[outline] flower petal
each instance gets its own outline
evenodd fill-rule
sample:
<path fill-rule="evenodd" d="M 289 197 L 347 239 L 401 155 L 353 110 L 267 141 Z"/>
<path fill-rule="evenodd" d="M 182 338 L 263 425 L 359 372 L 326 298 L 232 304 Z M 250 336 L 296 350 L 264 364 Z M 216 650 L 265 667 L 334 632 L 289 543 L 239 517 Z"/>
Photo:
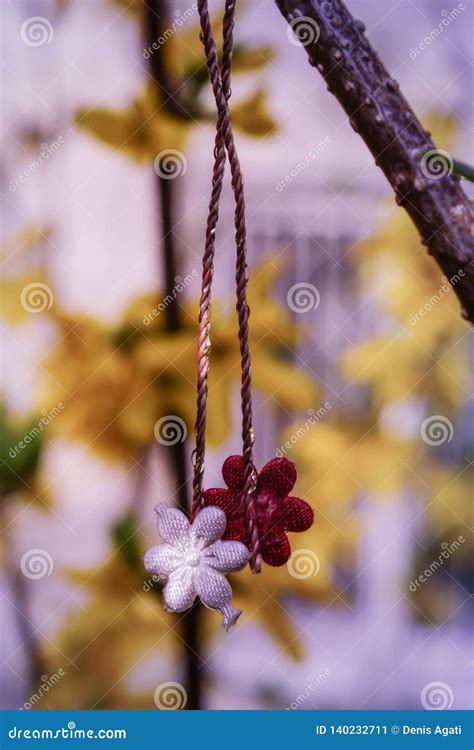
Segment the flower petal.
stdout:
<path fill-rule="evenodd" d="M 168 506 L 163 503 L 156 506 L 155 510 L 157 514 L 157 524 L 160 535 L 164 541 L 172 544 L 178 540 L 182 540 L 187 538 L 190 526 L 189 520 L 180 510 Z"/>
<path fill-rule="evenodd" d="M 191 526 L 191 534 L 194 539 L 203 541 L 206 547 L 220 539 L 224 533 L 227 523 L 227 516 L 223 510 L 214 506 L 210 506 L 204 508 L 198 512 Z"/>
<path fill-rule="evenodd" d="M 227 524 L 222 539 L 227 540 L 237 540 L 245 543 L 247 535 L 245 528 L 244 517 L 244 509 L 241 504 L 241 495 L 230 490 L 213 488 L 206 491 L 203 494 L 204 501 L 206 506 L 213 506 L 221 508 L 226 514 L 227 518 Z"/>
<path fill-rule="evenodd" d="M 291 548 L 285 533 L 273 531 L 266 532 L 266 534 L 261 543 L 261 552 L 263 561 L 269 565 L 278 567 L 286 563 L 291 554 Z"/>
<path fill-rule="evenodd" d="M 166 544 L 162 544 L 154 546 L 147 550 L 144 557 L 144 566 L 148 573 L 166 578 L 180 565 L 181 556 L 173 546 Z"/>
<path fill-rule="evenodd" d="M 228 518 L 227 526 L 225 532 L 223 536 L 223 540 L 228 541 L 239 541 L 246 544 L 247 538 L 247 531 L 245 527 L 245 522 L 243 517 L 238 518 L 234 518 L 230 517 L 232 518 Z"/>
<path fill-rule="evenodd" d="M 311 507 L 303 500 L 299 498 L 288 496 L 276 507 L 270 518 L 270 526 L 282 528 L 282 530 L 294 532 L 301 532 L 310 528 L 314 520 L 314 513 Z"/>
<path fill-rule="evenodd" d="M 285 458 L 274 458 L 267 463 L 262 469 L 258 477 L 257 492 L 260 490 L 270 490 L 277 500 L 283 498 L 293 489 L 296 480 L 296 467 L 292 462 Z"/>
<path fill-rule="evenodd" d="M 166 584 L 163 590 L 163 597 L 165 608 L 170 611 L 179 612 L 189 609 L 194 603 L 196 596 L 196 591 L 193 582 L 193 568 L 182 566 L 176 570 L 170 575 Z"/>
<path fill-rule="evenodd" d="M 241 497 L 239 494 L 227 489 L 216 488 L 212 488 L 203 492 L 203 498 L 205 506 L 214 506 L 219 507 L 225 512 L 228 517 L 237 513 L 239 513 L 241 504 Z"/>
<path fill-rule="evenodd" d="M 222 472 L 223 478 L 229 488 L 233 490 L 242 490 L 244 485 L 244 470 L 245 466 L 243 457 L 238 455 L 233 455 L 226 459 L 223 465 Z"/>
<path fill-rule="evenodd" d="M 194 583 L 196 592 L 204 605 L 210 608 L 222 610 L 230 601 L 232 594 L 232 590 L 230 585 L 225 576 L 209 567 L 204 564 L 195 570 L 194 575 Z"/>
<path fill-rule="evenodd" d="M 230 572 L 239 570 L 243 568 L 247 562 L 249 557 L 249 551 L 245 545 L 238 541 L 217 541 L 206 550 L 206 564 L 213 568 L 222 572 Z"/>
<path fill-rule="evenodd" d="M 242 613 L 242 610 L 234 608 L 230 602 L 220 609 L 223 615 L 223 627 L 227 630 L 234 625 Z"/>

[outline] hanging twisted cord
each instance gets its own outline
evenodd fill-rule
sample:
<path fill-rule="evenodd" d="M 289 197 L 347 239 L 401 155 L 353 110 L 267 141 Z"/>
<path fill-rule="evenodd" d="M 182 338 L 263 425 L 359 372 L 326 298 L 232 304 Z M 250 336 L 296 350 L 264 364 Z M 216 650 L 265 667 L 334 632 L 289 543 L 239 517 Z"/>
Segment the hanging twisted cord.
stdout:
<path fill-rule="evenodd" d="M 249 338 L 249 310 L 247 302 L 247 285 L 248 281 L 244 191 L 242 174 L 239 160 L 235 146 L 232 126 L 227 101 L 230 91 L 230 67 L 220 71 L 216 46 L 212 32 L 207 0 L 198 0 L 198 9 L 200 17 L 201 35 L 205 50 L 210 80 L 218 111 L 218 121 L 221 125 L 225 146 L 227 150 L 231 170 L 232 186 L 235 198 L 235 234 L 237 250 L 236 273 L 237 308 L 239 327 L 239 337 L 242 375 L 241 380 L 242 427 L 243 454 L 245 468 L 244 487 L 246 518 L 251 556 L 250 562 L 253 572 L 259 572 L 261 563 L 258 533 L 253 495 L 256 480 L 253 462 L 253 451 L 254 433 L 252 421 L 251 370 Z M 230 57 L 232 45 L 232 29 L 224 41 L 224 54 Z M 235 0 L 227 0 L 226 6 L 232 26 L 233 20 L 229 13 L 234 11 Z"/>
<path fill-rule="evenodd" d="M 219 205 L 222 188 L 226 157 L 223 112 L 218 112 L 214 152 L 214 162 L 212 180 L 212 188 L 207 221 L 205 247 L 203 256 L 201 292 L 199 310 L 198 372 L 197 383 L 197 414 L 195 428 L 196 447 L 193 455 L 194 465 L 192 515 L 196 513 L 202 505 L 202 489 L 205 454 L 206 409 L 208 386 L 209 358 L 211 344 L 210 337 L 211 291 L 214 267 L 215 237 L 219 214 Z M 223 24 L 223 51 L 221 72 L 226 101 L 231 96 L 230 84 L 235 4 L 233 0 L 226 0 Z"/>

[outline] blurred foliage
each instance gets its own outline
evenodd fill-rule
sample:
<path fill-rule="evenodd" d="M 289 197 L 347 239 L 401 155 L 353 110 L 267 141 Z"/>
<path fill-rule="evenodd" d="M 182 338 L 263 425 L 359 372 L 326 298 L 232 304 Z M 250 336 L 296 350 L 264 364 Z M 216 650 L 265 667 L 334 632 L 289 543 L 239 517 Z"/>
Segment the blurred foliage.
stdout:
<path fill-rule="evenodd" d="M 423 479 L 429 488 L 425 501 L 428 505 L 428 511 L 425 518 L 426 526 L 424 533 L 415 550 L 410 580 L 415 580 L 429 571 L 422 583 L 411 587 L 410 593 L 414 608 L 414 614 L 423 622 L 445 622 L 474 592 L 474 558 L 472 552 L 472 530 L 474 526 L 474 505 L 472 501 L 472 468 L 459 466 L 460 472 L 456 475 L 452 468 L 444 468 L 428 465 Z M 433 568 L 433 563 L 441 561 L 440 568 Z"/>
<path fill-rule="evenodd" d="M 171 657 L 178 654 L 179 642 L 173 630 L 174 617 L 164 612 L 159 597 L 153 593 L 146 594 L 143 589 L 146 579 L 139 576 L 129 565 L 120 551 L 113 551 L 101 565 L 85 571 L 66 571 L 66 577 L 74 587 L 75 596 L 82 590 L 88 594 L 87 607 L 66 618 L 65 623 L 54 644 L 46 642 L 44 649 L 44 658 L 50 674 L 54 674 L 61 667 L 66 673 L 47 693 L 35 708 L 69 709 L 73 706 L 79 709 L 99 708 L 154 709 L 153 692 L 156 685 L 149 689 L 136 690 L 132 688 L 133 670 L 143 666 L 158 648 Z"/>
<path fill-rule="evenodd" d="M 48 426 L 48 436 L 82 441 L 92 453 L 105 460 L 130 464 L 154 441 L 154 425 L 160 417 L 178 413 L 185 419 L 188 432 L 193 431 L 195 416 L 195 378 L 198 305 L 184 294 L 179 301 L 180 329 L 170 334 L 166 320 L 169 298 L 152 292 L 132 301 L 117 324 L 106 325 L 95 318 L 63 311 L 57 301 L 42 313 L 56 328 L 56 342 L 42 364 L 45 388 L 40 398 L 48 404 L 65 403 L 61 418 Z M 171 627 L 176 618 L 162 611 L 159 582 L 147 582 L 141 556 L 146 545 L 139 535 L 136 517 L 132 509 L 111 527 L 112 552 L 97 569 L 67 572 L 67 579 L 88 596 L 87 610 L 71 613 L 50 649 L 46 643 L 44 656 L 49 673 L 56 672 L 66 659 L 72 662 L 63 679 L 44 697 L 45 705 L 55 708 L 78 706 L 153 708 L 152 693 L 128 690 L 122 677 L 141 656 L 164 647 L 167 655 L 179 654 L 179 641 Z M 169 111 L 157 86 L 150 80 L 127 109 L 84 108 L 76 113 L 76 125 L 137 162 L 150 163 L 160 151 L 185 149 L 196 121 L 209 122 L 216 116 L 209 105 L 207 69 L 196 25 L 174 33 L 161 50 L 173 84 L 179 88 L 182 106 Z M 314 379 L 293 363 L 292 351 L 305 334 L 293 322 L 287 308 L 275 302 L 273 291 L 284 265 L 270 257 L 252 272 L 248 297 L 252 315 L 251 338 L 253 382 L 270 404 L 292 412 L 317 406 L 318 392 Z M 211 343 L 212 347 L 207 422 L 209 444 L 221 447 L 230 436 L 232 395 L 240 385 L 240 357 L 235 304 L 213 302 Z M 250 572 L 235 577 L 236 598 L 294 658 L 301 656 L 301 647 L 280 599 L 287 594 L 317 597 L 324 596 L 325 580 L 321 575 L 315 588 L 303 580 L 292 579 L 288 572 L 269 569 L 261 576 L 257 587 Z M 261 138 L 275 130 L 275 122 L 268 107 L 265 90 L 259 85 L 234 103 L 232 113 L 234 124 L 248 135 Z M 21 290 L 32 281 L 48 284 L 47 274 L 37 268 L 33 275 L 22 274 L 7 281 L 5 315 L 11 325 L 32 323 L 21 304 Z M 264 69 L 273 58 L 269 47 L 236 45 L 233 57 L 233 74 L 251 75 Z M 203 619 L 203 642 L 222 633 L 207 611 Z M 216 17 L 215 24 L 221 26 L 222 18 Z"/>
<path fill-rule="evenodd" d="M 287 429 L 282 442 L 301 435 L 286 453 L 298 466 L 298 482 L 296 490 L 316 507 L 315 550 L 322 549 L 321 570 L 336 558 L 347 571 L 347 580 L 353 579 L 354 554 L 358 544 L 364 504 L 389 498 L 418 497 L 426 509 L 423 518 L 427 537 L 449 543 L 461 535 L 467 538 L 473 526 L 472 487 L 472 467 L 468 465 L 461 416 L 469 395 L 469 329 L 461 318 L 457 299 L 438 266 L 427 254 L 414 227 L 404 213 L 397 211 L 383 220 L 378 231 L 362 241 L 353 251 L 355 270 L 361 297 L 373 311 L 373 328 L 362 342 L 348 346 L 341 357 L 341 369 L 347 380 L 347 386 L 358 391 L 359 408 L 333 408 L 318 421 L 294 424 Z M 446 587 L 454 579 L 446 576 L 413 594 L 414 614 L 441 620 L 446 616 Z M 428 445 L 421 439 L 421 423 L 431 415 L 440 415 L 454 423 L 454 439 L 439 445 Z M 448 142 L 453 133 L 452 120 L 440 117 L 438 142 Z M 418 566 L 432 553 L 432 548 L 413 562 L 412 576 L 416 577 Z M 465 553 L 456 552 L 456 563 L 462 569 Z M 323 538 L 333 553 L 325 560 Z M 437 119 L 433 118 L 429 125 L 437 130 Z"/>
<path fill-rule="evenodd" d="M 5 264 L 13 263 L 24 258 L 24 253 L 37 248 L 40 243 L 48 238 L 50 233 L 46 227 L 40 228 L 33 225 L 28 225 L 18 231 L 6 236 L 0 245 L 0 257 Z"/>
<path fill-rule="evenodd" d="M 302 643 L 287 606 L 292 597 L 342 606 L 351 596 L 350 583 L 356 569 L 363 505 L 407 493 L 421 497 L 427 508 L 426 524 L 431 543 L 414 563 L 418 569 L 441 541 L 451 542 L 473 524 L 469 481 L 460 455 L 420 444 L 419 427 L 404 423 L 403 404 L 420 403 L 425 413 L 452 416 L 463 406 L 467 391 L 467 333 L 452 292 L 442 290 L 441 271 L 427 255 L 408 219 L 398 211 L 354 250 L 354 266 L 362 300 L 374 307 L 374 327 L 367 339 L 348 347 L 341 360 L 341 370 L 351 387 L 358 389 L 363 409 L 334 406 L 320 419 L 289 425 L 281 439 L 293 443 L 285 454 L 299 465 L 295 494 L 309 500 L 316 512 L 316 524 L 294 542 L 294 549 L 315 551 L 319 560 L 318 575 L 296 578 L 285 568 L 267 567 L 257 578 L 247 570 L 232 577 L 236 605 L 245 609 L 241 622 L 257 621 L 291 659 L 302 658 Z M 154 440 L 154 425 L 160 417 L 179 413 L 191 434 L 194 426 L 197 322 L 197 303 L 184 296 L 179 301 L 180 331 L 169 333 L 166 324 L 167 298 L 151 292 L 132 301 L 115 325 L 62 310 L 57 302 L 43 314 L 56 326 L 56 343 L 42 365 L 46 373 L 42 403 L 66 405 L 60 418 L 49 423 L 46 435 L 82 441 L 93 454 L 108 461 L 130 465 Z M 89 570 L 64 572 L 71 586 L 87 595 L 87 608 L 69 612 L 54 644 L 45 641 L 44 654 L 50 675 L 66 664 L 65 674 L 36 707 L 69 708 L 153 708 L 153 690 L 133 688 L 133 672 L 155 653 L 179 660 L 181 642 L 173 629 L 178 618 L 162 610 L 159 584 L 148 582 L 141 560 L 146 541 L 142 538 L 133 509 L 111 527 L 111 551 L 101 564 Z M 157 86 L 150 80 L 125 109 L 84 108 L 75 113 L 78 127 L 137 162 L 148 164 L 163 150 L 185 150 L 196 122 L 212 121 L 206 67 L 197 26 L 176 29 L 162 49 L 168 73 L 180 93 L 182 107 L 171 112 Z M 252 271 L 249 292 L 253 383 L 269 403 L 291 414 L 317 408 L 320 395 L 312 377 L 293 364 L 291 353 L 304 334 L 272 294 L 284 266 L 272 257 Z M 209 444 L 222 447 L 232 432 L 231 398 L 240 381 L 240 358 L 235 309 L 213 303 L 212 346 L 207 424 Z M 277 128 L 263 88 L 255 86 L 231 108 L 234 122 L 247 135 L 263 138 Z M 1 477 L 3 495 L 19 492 L 25 484 L 34 487 L 41 464 L 43 442 L 39 437 L 13 459 L 3 454 Z M 29 320 L 21 304 L 21 290 L 31 282 L 49 283 L 46 272 L 27 272 L 6 279 L 1 313 L 14 326 Z M 263 46 L 236 45 L 232 70 L 243 75 L 262 71 L 272 59 L 272 50 Z M 418 613 L 437 620 L 445 614 L 439 587 L 421 587 L 413 599 Z M 0 433 L 7 451 L 35 426 L 35 417 L 16 423 L 4 408 L 0 414 Z M 217 617 L 205 611 L 202 636 L 205 644 L 222 632 Z M 448 140 L 454 128 L 450 118 L 433 122 L 441 133 L 438 143 Z M 142 22 L 142 3 L 119 0 Z M 457 575 L 466 568 L 461 554 L 446 571 Z M 431 305 L 426 315 L 418 313 L 427 302 Z"/>
<path fill-rule="evenodd" d="M 366 342 L 349 349 L 343 360 L 343 369 L 347 377 L 357 382 L 370 384 L 375 405 L 381 408 L 408 396 L 427 398 L 433 413 L 440 413 L 464 401 L 468 383 L 468 353 L 466 345 L 467 327 L 460 317 L 457 299 L 434 261 L 428 256 L 408 218 L 398 212 L 383 230 L 360 247 L 359 279 L 364 289 L 368 291 L 383 316 L 385 326 Z"/>
<path fill-rule="evenodd" d="M 0 500 L 18 493 L 27 502 L 35 501 L 38 508 L 48 504 L 48 497 L 40 478 L 40 464 L 43 447 L 42 434 L 38 427 L 41 416 L 36 418 L 32 416 L 26 419 L 15 418 L 6 408 L 4 403 L 0 402 Z"/>
<path fill-rule="evenodd" d="M 209 122 L 215 119 L 214 109 L 209 109 L 205 94 L 208 87 L 208 74 L 198 25 L 179 27 L 170 26 L 172 32 L 158 50 L 151 49 L 148 55 L 161 54 L 165 62 L 166 74 L 172 82 L 172 90 L 178 92 L 173 101 L 179 96 L 179 105 L 170 108 L 170 98 L 151 79 L 126 109 L 118 110 L 107 108 L 83 108 L 76 112 L 76 125 L 88 132 L 109 146 L 121 151 L 134 160 L 144 163 L 151 163 L 156 156 L 164 151 L 184 150 L 193 127 L 198 122 Z M 231 105 L 231 113 L 234 125 L 247 135 L 260 138 L 266 137 L 276 130 L 276 123 L 267 105 L 267 95 L 264 88 L 259 87 Z M 258 72 L 266 67 L 273 59 L 272 49 L 264 46 L 237 45 L 234 51 L 232 69 L 234 75 Z M 222 16 L 216 16 L 213 24 L 217 39 L 222 25 Z"/>
<path fill-rule="evenodd" d="M 104 108 L 86 108 L 78 111 L 76 115 L 76 125 L 85 130 L 109 146 L 121 151 L 137 161 L 147 163 L 151 161 L 162 151 L 173 149 L 183 150 L 187 142 L 187 138 L 192 125 L 192 120 L 180 119 L 164 110 L 162 97 L 156 85 L 150 81 L 126 110 L 116 110 Z"/>
<path fill-rule="evenodd" d="M 24 301 L 21 293 L 30 286 L 33 288 L 39 289 L 46 284 L 47 286 L 49 280 L 46 272 L 40 265 L 36 265 L 34 270 L 32 269 L 20 274 L 4 276 L 0 283 L 0 292 L 2 301 L 0 307 L 0 316 L 13 325 L 18 325 L 26 323 L 30 320 L 32 315 L 31 311 L 28 307 L 28 301 Z M 38 296 L 37 302 L 41 305 L 41 301 Z M 34 292 L 33 295 L 33 302 L 32 307 L 34 307 Z M 40 297 L 43 293 L 39 291 Z"/>
<path fill-rule="evenodd" d="M 108 327 L 90 317 L 65 314 L 55 304 L 49 313 L 58 325 L 58 342 L 42 365 L 49 374 L 45 396 L 47 403 L 63 402 L 65 406 L 60 420 L 51 425 L 51 434 L 62 434 L 73 440 L 82 440 L 89 448 L 108 460 L 132 462 L 141 449 L 154 440 L 154 425 L 160 417 L 178 414 L 185 420 L 189 433 L 193 430 L 195 418 L 196 345 L 198 329 L 197 304 L 183 300 L 180 306 L 182 324 L 179 331 L 171 333 L 166 328 L 166 299 L 149 294 L 132 301 L 118 325 Z M 274 403 L 288 410 L 307 408 L 316 405 L 317 389 L 312 379 L 284 356 L 302 335 L 292 322 L 286 310 L 272 299 L 272 288 L 281 269 L 280 264 L 270 261 L 255 269 L 249 290 L 249 305 L 258 311 L 251 328 L 252 369 L 255 386 Z M 208 404 L 208 438 L 212 446 L 221 446 L 230 435 L 232 394 L 240 381 L 240 354 L 235 310 L 221 310 L 216 302 L 213 308 L 212 347 Z"/>

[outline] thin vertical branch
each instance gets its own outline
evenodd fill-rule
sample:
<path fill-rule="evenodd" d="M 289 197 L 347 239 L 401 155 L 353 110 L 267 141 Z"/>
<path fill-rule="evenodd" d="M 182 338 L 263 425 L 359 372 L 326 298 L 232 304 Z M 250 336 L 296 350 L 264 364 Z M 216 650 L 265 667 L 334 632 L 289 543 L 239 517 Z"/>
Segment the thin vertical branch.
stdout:
<path fill-rule="evenodd" d="M 43 662 L 39 640 L 30 619 L 28 596 L 25 577 L 21 571 L 13 562 L 14 551 L 11 537 L 7 529 L 8 525 L 8 508 L 9 500 L 3 496 L 0 500 L 0 524 L 2 528 L 3 546 L 3 560 L 8 589 L 12 597 L 12 604 L 18 632 L 22 646 L 22 653 L 27 661 L 27 678 L 30 696 L 36 691 L 41 683 L 41 678 L 44 672 Z"/>
<path fill-rule="evenodd" d="M 173 179 L 165 179 L 157 175 L 156 180 L 157 200 L 161 217 L 162 257 L 165 285 L 165 292 L 171 301 L 165 309 L 167 330 L 171 333 L 178 331 L 181 325 L 178 302 L 173 293 L 179 269 L 175 235 L 173 229 L 175 224 L 176 186 Z M 194 606 L 184 616 L 182 622 L 185 657 L 185 686 L 187 693 L 187 709 L 201 709 L 201 675 L 199 649 L 199 628 L 200 614 L 198 606 Z M 179 442 L 167 448 L 176 480 L 179 507 L 188 513 L 190 505 L 188 495 L 188 469 L 184 442 Z M 175 112 L 180 109 L 179 101 L 173 95 L 175 88 L 165 65 L 160 45 L 150 57 L 150 68 L 152 76 L 160 90 L 165 107 Z M 167 0 L 145 0 L 147 38 L 150 46 L 162 35 L 168 26 L 167 21 L 169 17 Z"/>

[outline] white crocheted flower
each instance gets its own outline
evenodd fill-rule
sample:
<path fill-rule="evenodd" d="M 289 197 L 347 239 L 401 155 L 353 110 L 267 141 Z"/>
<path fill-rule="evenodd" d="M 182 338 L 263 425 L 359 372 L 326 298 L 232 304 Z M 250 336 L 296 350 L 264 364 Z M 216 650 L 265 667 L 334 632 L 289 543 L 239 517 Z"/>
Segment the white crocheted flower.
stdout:
<path fill-rule="evenodd" d="M 227 629 L 236 622 L 242 611 L 233 607 L 231 603 L 232 591 L 231 586 L 223 574 L 242 569 L 248 561 L 249 551 L 243 543 L 236 541 L 221 541 L 227 522 L 226 513 L 217 507 L 207 507 L 198 512 L 192 524 L 180 510 L 160 504 L 156 507 L 158 529 L 161 537 L 165 543 L 151 547 L 146 553 L 144 559 L 145 568 L 151 574 L 167 579 L 163 592 L 164 605 L 167 610 L 181 613 L 192 606 L 197 595 L 206 607 L 220 610 L 223 615 L 223 625 Z"/>

